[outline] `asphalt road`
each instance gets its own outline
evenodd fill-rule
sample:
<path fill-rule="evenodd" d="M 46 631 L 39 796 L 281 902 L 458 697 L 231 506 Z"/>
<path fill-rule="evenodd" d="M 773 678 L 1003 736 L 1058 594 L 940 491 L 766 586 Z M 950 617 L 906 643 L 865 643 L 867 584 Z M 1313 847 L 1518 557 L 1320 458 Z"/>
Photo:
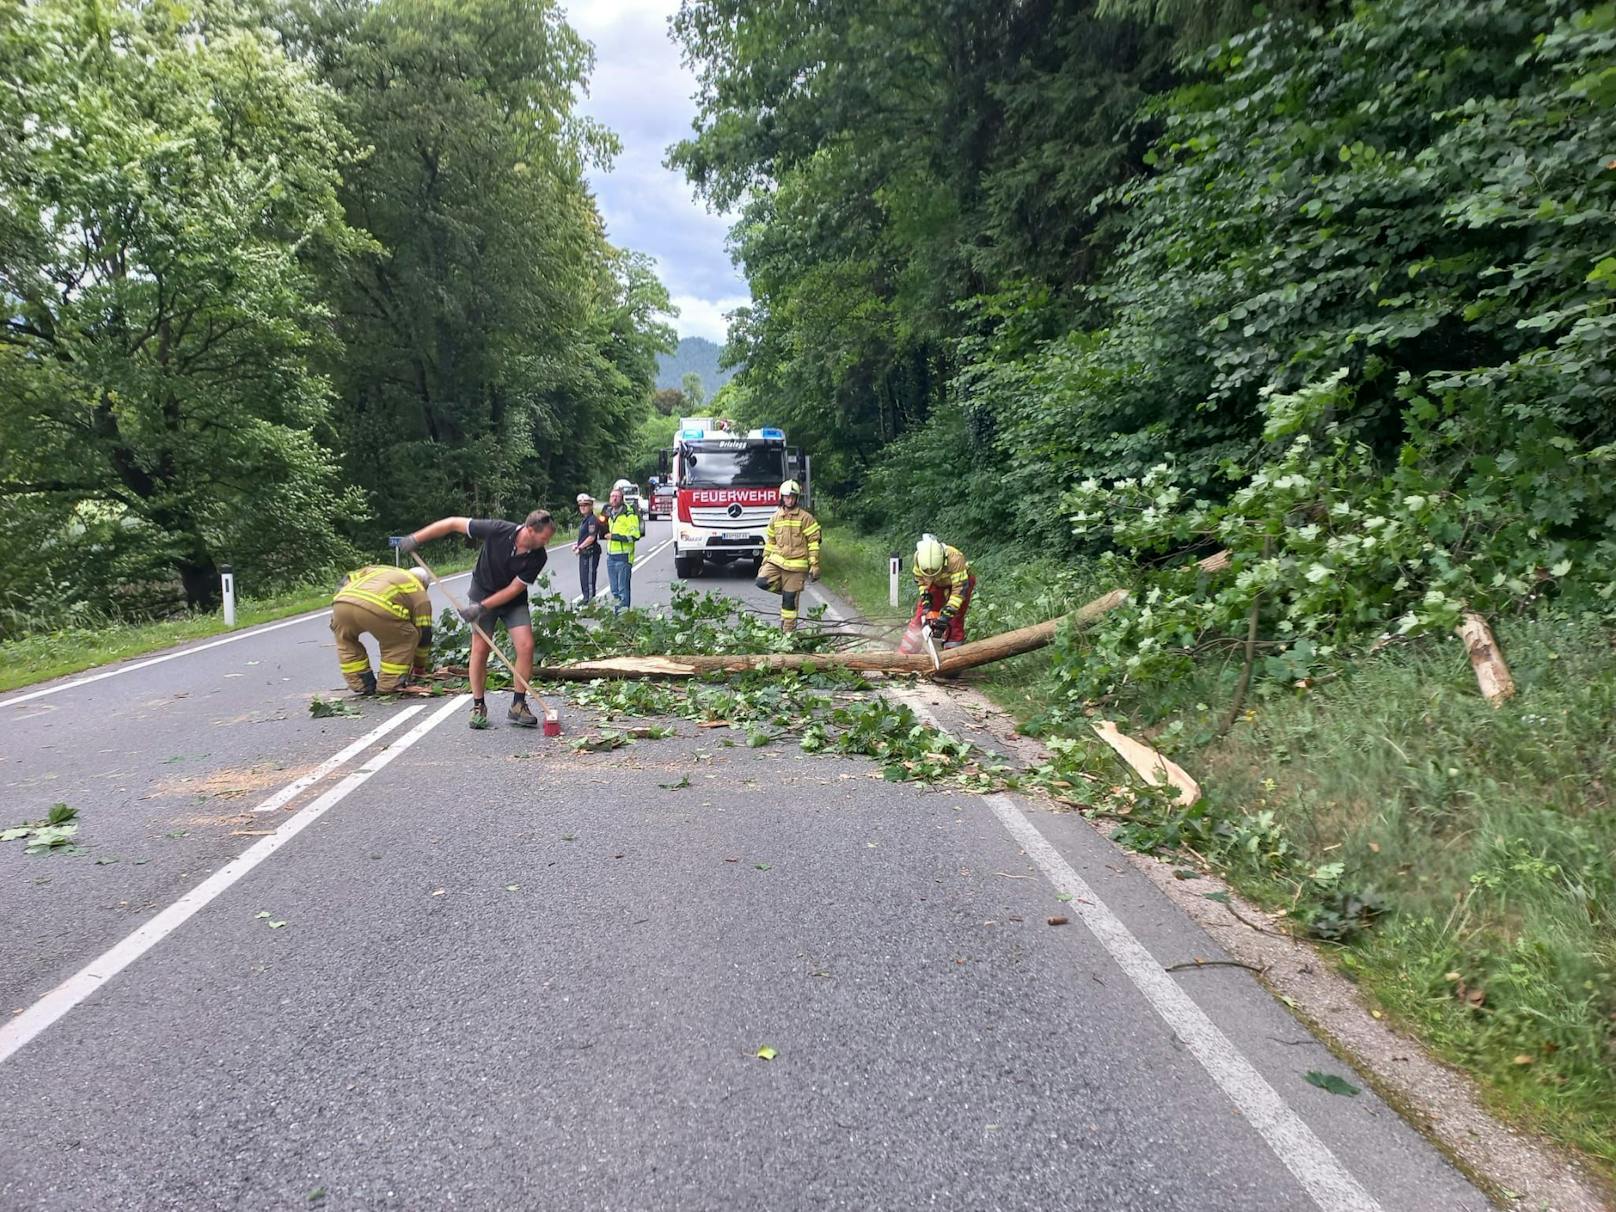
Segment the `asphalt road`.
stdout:
<path fill-rule="evenodd" d="M 57 800 L 80 808 L 82 854 L 26 858 L 17 842 L 0 846 L 0 1209 L 1053 1209 L 1482 1209 L 1487 1202 L 1372 1092 L 1335 1096 L 1304 1080 L 1314 1070 L 1363 1083 L 1239 968 L 1163 969 L 1220 951 L 1082 820 L 1006 799 L 884 783 L 864 761 L 805 755 L 789 744 L 750 750 L 681 723 L 678 736 L 597 755 L 502 725 L 469 732 L 464 700 L 364 705 L 362 719 L 309 719 L 308 697 L 341 686 L 325 618 L 315 615 L 104 678 L 0 698 L 3 823 L 40 816 Z M 666 523 L 655 523 L 634 580 L 637 605 L 665 602 L 672 569 Z M 738 573 L 696 583 L 770 606 Z M 941 695 L 918 702 L 952 728 L 967 726 Z M 561 559 L 557 587 L 576 592 L 570 557 Z M 568 709 L 569 736 L 590 722 Z"/>

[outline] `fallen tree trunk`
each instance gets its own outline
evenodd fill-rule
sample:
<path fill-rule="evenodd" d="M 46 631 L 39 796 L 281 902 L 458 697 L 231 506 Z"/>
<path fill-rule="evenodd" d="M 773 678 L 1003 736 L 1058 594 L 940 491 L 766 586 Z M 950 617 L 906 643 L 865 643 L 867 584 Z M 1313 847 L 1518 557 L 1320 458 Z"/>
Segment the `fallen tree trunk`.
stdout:
<path fill-rule="evenodd" d="M 1084 628 L 1126 600 L 1127 592 L 1118 589 L 1088 603 L 1070 615 L 942 651 L 936 671 L 928 655 L 888 651 L 706 655 L 626 656 L 537 668 L 535 679 L 586 681 L 598 679 L 653 678 L 677 679 L 756 670 L 793 670 L 834 667 L 858 671 L 947 675 L 1039 649 L 1051 643 L 1061 623 L 1068 617 L 1074 627 Z"/>
<path fill-rule="evenodd" d="M 535 668 L 534 679 L 565 681 L 590 681 L 598 679 L 684 679 L 719 673 L 835 667 L 857 671 L 946 676 L 1036 650 L 1051 644 L 1061 624 L 1069 620 L 1074 629 L 1084 629 L 1128 600 L 1128 591 L 1117 589 L 1087 603 L 1069 615 L 943 651 L 935 672 L 929 655 L 876 651 L 824 653 L 786 653 L 718 655 L 696 654 L 618 657 Z M 1215 573 L 1229 567 L 1229 552 L 1221 551 L 1198 562 L 1201 571 Z"/>

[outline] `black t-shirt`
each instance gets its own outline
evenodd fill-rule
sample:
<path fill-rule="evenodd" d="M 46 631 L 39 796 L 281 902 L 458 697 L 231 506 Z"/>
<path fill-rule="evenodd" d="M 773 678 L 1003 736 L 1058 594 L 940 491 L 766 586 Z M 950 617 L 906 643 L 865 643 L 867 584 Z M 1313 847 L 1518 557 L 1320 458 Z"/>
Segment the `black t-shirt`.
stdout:
<path fill-rule="evenodd" d="M 543 548 L 524 553 L 516 551 L 515 540 L 521 524 L 495 519 L 471 519 L 468 525 L 469 537 L 483 541 L 472 575 L 471 599 L 478 602 L 506 588 L 515 579 L 520 578 L 525 584 L 532 585 L 547 564 L 547 552 Z M 527 601 L 526 588 L 513 602 Z"/>

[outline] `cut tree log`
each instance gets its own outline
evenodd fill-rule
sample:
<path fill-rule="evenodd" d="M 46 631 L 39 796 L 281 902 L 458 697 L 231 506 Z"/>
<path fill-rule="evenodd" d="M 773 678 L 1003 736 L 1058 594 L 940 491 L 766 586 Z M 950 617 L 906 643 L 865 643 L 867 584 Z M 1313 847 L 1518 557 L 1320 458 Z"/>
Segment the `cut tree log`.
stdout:
<path fill-rule="evenodd" d="M 1180 767 L 1149 745 L 1123 734 L 1112 721 L 1103 720 L 1091 725 L 1095 733 L 1106 743 L 1150 786 L 1171 785 L 1177 793 L 1176 800 L 1180 807 L 1189 807 L 1199 799 L 1201 793 L 1198 783 Z"/>
<path fill-rule="evenodd" d="M 1119 588 L 1088 602 L 1069 615 L 943 651 L 935 670 L 930 656 L 886 651 L 709 655 L 695 654 L 618 657 L 535 668 L 534 679 L 581 681 L 624 679 L 685 679 L 719 673 L 835 667 L 864 672 L 908 673 L 944 677 L 1042 648 L 1053 641 L 1062 623 L 1069 621 L 1074 629 L 1083 630 L 1128 600 L 1128 591 Z M 1197 562 L 1202 572 L 1215 573 L 1230 567 L 1230 554 L 1225 549 Z"/>
<path fill-rule="evenodd" d="M 1481 692 L 1490 704 L 1496 708 L 1515 694 L 1516 690 L 1510 671 L 1498 647 L 1494 634 L 1485 619 L 1475 611 L 1465 611 L 1455 632 L 1464 643 Z"/>

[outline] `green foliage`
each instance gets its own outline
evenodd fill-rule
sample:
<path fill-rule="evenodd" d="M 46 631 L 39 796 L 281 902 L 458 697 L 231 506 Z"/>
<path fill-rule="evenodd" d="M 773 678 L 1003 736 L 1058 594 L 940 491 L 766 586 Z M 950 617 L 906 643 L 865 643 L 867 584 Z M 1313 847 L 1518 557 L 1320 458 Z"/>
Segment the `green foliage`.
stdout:
<path fill-rule="evenodd" d="M 608 161 L 616 140 L 574 109 L 593 56 L 551 0 L 299 0 L 283 21 L 292 44 L 336 91 L 344 121 L 371 150 L 346 171 L 342 199 L 350 220 L 375 236 L 378 248 L 324 266 L 339 311 L 340 355 L 330 366 L 341 399 L 334 421 L 349 473 L 377 500 L 381 534 L 447 514 L 516 514 L 614 473 L 650 400 L 658 353 L 673 346 L 666 294 L 644 257 L 612 250 L 604 241 L 583 172 Z"/>
<path fill-rule="evenodd" d="M 328 318 L 304 256 L 317 249 L 337 256 L 363 243 L 344 223 L 336 193 L 348 139 L 332 115 L 329 97 L 260 30 L 234 27 L 221 12 L 50 1 L 7 8 L 0 21 L 0 168 L 0 292 L 9 302 L 0 340 L 0 495 L 30 554 L 6 545 L 9 612 L 30 601 L 103 603 L 113 585 L 180 581 L 191 604 L 217 600 L 217 564 L 229 561 L 254 584 L 272 584 L 348 558 L 338 523 L 364 506 L 337 485 L 332 458 L 315 438 L 327 414 L 327 383 L 309 367 Z"/>
<path fill-rule="evenodd" d="M 1389 0 L 1364 6 L 1316 40 L 1279 21 L 1238 39 L 1209 63 L 1213 78 L 1166 101 L 1156 177 L 1130 191 L 1131 236 L 1109 291 L 1120 307 L 1112 329 L 1063 343 L 1069 395 L 1050 416 L 1012 415 L 1009 442 L 1032 444 L 1086 477 L 1067 499 L 1079 533 L 1141 556 L 1220 545 L 1234 553 L 1234 576 L 1214 582 L 1178 568 L 1150 576 L 1136 602 L 1099 642 L 1103 667 L 1082 672 L 1081 694 L 1182 669 L 1183 657 L 1205 635 L 1238 634 L 1259 598 L 1265 636 L 1321 654 L 1358 636 L 1451 627 L 1462 604 L 1497 610 L 1550 592 L 1598 602 L 1616 595 L 1615 485 L 1608 470 L 1616 429 L 1616 379 L 1606 355 L 1613 331 L 1611 283 L 1599 268 L 1616 238 L 1616 177 L 1602 167 L 1616 124 L 1601 84 L 1616 42 L 1616 18 L 1608 8 L 1574 16 L 1567 5 L 1483 0 L 1444 6 Z M 1112 384 L 1143 364 L 1156 412 L 1128 424 Z M 1053 424 L 1068 417 L 1076 439 L 1062 448 Z M 1107 447 L 1091 440 L 1094 423 L 1122 436 Z"/>
<path fill-rule="evenodd" d="M 81 853 L 82 849 L 74 840 L 78 830 L 76 809 L 64 803 L 55 803 L 44 820 L 27 822 L 0 831 L 0 842 L 19 840 L 24 841 L 24 854 L 31 856 L 54 854 L 71 855 Z"/>
<path fill-rule="evenodd" d="M 0 536 L 0 627 L 7 635 L 100 618 L 155 618 L 217 603 L 219 564 L 232 563 L 241 587 L 268 594 L 356 560 L 355 547 L 445 513 L 516 514 L 618 472 L 648 406 L 659 353 L 673 347 L 668 298 L 645 257 L 608 246 L 583 173 L 609 158 L 616 141 L 575 110 L 592 56 L 550 0 L 289 0 L 285 5 L 184 8 L 49 0 L 5 9 L 0 25 L 0 292 L 9 302 L 0 336 L 0 498 L 12 523 Z"/>

